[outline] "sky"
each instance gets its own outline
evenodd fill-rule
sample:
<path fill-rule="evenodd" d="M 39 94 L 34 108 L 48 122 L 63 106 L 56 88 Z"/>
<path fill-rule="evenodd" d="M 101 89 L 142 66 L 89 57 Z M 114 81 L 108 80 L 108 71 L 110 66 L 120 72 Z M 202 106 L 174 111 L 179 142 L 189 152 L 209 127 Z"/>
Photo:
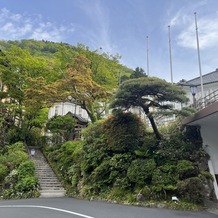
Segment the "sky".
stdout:
<path fill-rule="evenodd" d="M 200 76 L 196 36 L 195 13 L 197 22 L 199 42 L 201 73 L 203 75 L 218 69 L 218 0 L 30 0 L 0 0 L 0 40 L 19 40 L 24 39 L 47 40 L 55 42 L 63 42 L 75 45 L 82 43 L 89 47 L 90 50 L 98 50 L 99 53 L 106 52 L 112 55 L 120 54 L 121 58 L 120 63 L 130 68 L 142 67 L 147 74 L 147 68 L 149 65 L 149 76 L 154 76 L 169 81 L 178 82 L 182 79 L 188 80 Z M 171 77 L 170 64 L 170 48 L 171 50 L 171 56 L 173 77 Z"/>

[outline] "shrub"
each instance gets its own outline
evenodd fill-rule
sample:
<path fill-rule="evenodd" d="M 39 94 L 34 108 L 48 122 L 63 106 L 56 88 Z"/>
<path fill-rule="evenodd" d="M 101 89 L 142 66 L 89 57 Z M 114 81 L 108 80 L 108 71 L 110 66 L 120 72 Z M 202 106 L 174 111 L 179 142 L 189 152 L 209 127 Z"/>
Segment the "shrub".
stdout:
<path fill-rule="evenodd" d="M 64 139 L 64 141 L 70 140 L 71 133 L 76 123 L 76 121 L 71 115 L 67 114 L 68 115 L 60 116 L 60 115 L 52 117 L 47 123 L 46 125 L 47 129 L 48 129 L 53 133 L 51 134 L 57 135 L 61 142 L 61 139 Z"/>
<path fill-rule="evenodd" d="M 27 161 L 25 162 L 24 162 L 19 166 L 18 171 L 18 179 L 20 180 L 26 177 L 30 176 L 34 176 L 35 174 L 35 166 L 33 162 L 31 161 Z"/>
<path fill-rule="evenodd" d="M 146 200 L 151 200 L 153 196 L 153 194 L 151 188 L 149 186 L 145 186 L 141 189 L 140 193 L 144 196 Z"/>
<path fill-rule="evenodd" d="M 70 156 L 74 162 L 77 160 L 79 160 L 81 156 L 80 156 L 82 149 L 82 141 L 76 140 L 78 141 L 68 141 L 63 144 L 60 149 L 61 154 L 63 154 L 63 159 L 67 157 L 65 156 Z"/>
<path fill-rule="evenodd" d="M 8 162 L 7 157 L 6 155 L 2 156 L 4 155 L 0 155 L 0 164 L 3 164 L 4 165 Z"/>
<path fill-rule="evenodd" d="M 7 148 L 9 153 L 13 151 L 24 151 L 25 153 L 26 150 L 23 142 L 17 142 L 15 143 L 7 146 Z"/>
<path fill-rule="evenodd" d="M 77 182 L 78 182 L 81 175 L 81 171 L 80 167 L 78 163 L 76 165 L 75 163 L 67 169 L 67 173 L 64 177 L 65 181 L 69 182 L 72 186 L 74 188 L 76 188 Z"/>
<path fill-rule="evenodd" d="M 4 152 L 4 158 L 0 155 L 0 178 L 1 176 L 1 170 L 6 172 L 4 178 L 2 181 L 2 190 L 1 194 L 4 199 L 15 199 L 35 197 L 39 196 L 37 179 L 35 176 L 35 166 L 33 162 L 29 160 L 29 157 L 26 151 L 25 145 L 21 142 L 18 142 L 11 145 L 6 146 Z"/>
<path fill-rule="evenodd" d="M 166 199 L 169 194 L 174 192 L 176 189 L 176 185 L 178 178 L 178 176 L 176 172 L 175 171 L 175 166 L 170 165 L 166 164 L 168 165 L 162 166 L 154 170 L 152 177 L 152 183 L 151 181 L 152 187 L 151 186 L 152 194 L 152 198 L 155 199 Z"/>
<path fill-rule="evenodd" d="M 112 156 L 109 162 L 110 167 L 111 171 L 116 170 L 120 172 L 126 171 L 124 172 L 126 172 L 129 167 L 131 162 L 133 158 L 131 154 L 116 154 Z"/>
<path fill-rule="evenodd" d="M 95 168 L 90 177 L 91 177 L 91 182 L 94 183 L 98 183 L 104 185 L 110 181 L 108 180 L 110 173 L 110 169 L 109 160 L 106 160 L 102 162 L 99 166 Z"/>
<path fill-rule="evenodd" d="M 126 190 L 131 189 L 131 184 L 128 178 L 127 177 L 123 177 L 119 178 L 119 174 L 116 178 L 114 183 L 113 182 L 113 187 L 116 187 L 122 190 Z"/>
<path fill-rule="evenodd" d="M 8 155 L 8 161 L 12 166 L 14 168 L 18 167 L 21 163 L 28 160 L 29 158 L 27 153 L 23 151 L 19 150 L 9 150 Z"/>
<path fill-rule="evenodd" d="M 152 178 L 152 185 L 157 186 L 165 187 L 166 186 L 170 185 L 174 185 L 176 184 L 178 180 L 178 176 L 176 172 L 175 171 L 171 171 L 165 172 L 160 168 L 162 167 L 160 167 L 158 168 L 153 171 Z"/>
<path fill-rule="evenodd" d="M 192 177 L 187 179 L 186 179 L 177 183 L 177 188 L 178 192 L 182 198 L 183 198 L 191 202 L 196 203 L 202 203 L 204 196 L 204 187 L 203 182 L 200 178 L 196 177 Z"/>
<path fill-rule="evenodd" d="M 185 160 L 179 160 L 177 166 L 177 171 L 179 175 L 180 179 L 184 179 L 192 176 L 197 176 L 199 172 L 198 171 L 197 167 L 195 167 L 193 163 L 191 161 Z"/>
<path fill-rule="evenodd" d="M 126 190 L 122 189 L 121 189 L 118 187 L 114 187 L 110 192 L 110 193 L 107 198 L 110 199 L 112 199 L 118 201 L 122 201 L 126 200 L 126 196 L 129 194 Z"/>
<path fill-rule="evenodd" d="M 23 192 L 23 193 L 31 191 L 34 191 L 38 189 L 38 183 L 36 178 L 32 176 L 27 176 L 25 177 L 18 181 L 18 182 L 15 187 L 15 191 L 16 190 L 19 192 Z"/>
<path fill-rule="evenodd" d="M 107 119 L 104 123 L 103 128 L 105 136 L 107 140 L 107 148 L 113 152 L 122 152 L 120 153 L 129 152 L 133 152 L 137 147 L 142 145 L 143 143 L 143 139 L 145 130 L 145 126 L 143 122 L 137 117 L 137 115 L 130 113 L 117 112 L 112 116 Z"/>
<path fill-rule="evenodd" d="M 136 159 L 131 162 L 130 167 L 129 167 L 127 172 L 127 176 L 131 182 L 132 182 L 138 185 L 143 187 L 146 182 L 146 180 L 151 180 L 152 174 L 155 168 L 156 168 L 156 164 L 154 160 L 152 159 Z"/>
<path fill-rule="evenodd" d="M 5 177 L 8 173 L 8 168 L 2 164 L 0 164 L 0 183 L 3 179 L 4 180 Z"/>
<path fill-rule="evenodd" d="M 18 179 L 18 172 L 15 168 L 15 170 L 13 170 L 6 176 L 3 184 L 3 188 L 6 190 L 9 189 L 13 189 L 14 184 L 16 184 Z"/>

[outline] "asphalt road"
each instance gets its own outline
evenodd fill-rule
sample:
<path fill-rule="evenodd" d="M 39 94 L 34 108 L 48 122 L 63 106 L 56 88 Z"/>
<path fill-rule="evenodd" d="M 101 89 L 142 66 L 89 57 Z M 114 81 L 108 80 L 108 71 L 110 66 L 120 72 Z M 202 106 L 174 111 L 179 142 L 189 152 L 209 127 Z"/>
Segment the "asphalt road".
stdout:
<path fill-rule="evenodd" d="M 0 201 L 0 218 L 217 218 L 218 216 L 214 214 L 206 212 L 199 212 L 177 211 L 173 210 L 161 209 L 138 207 L 121 205 L 115 204 L 111 204 L 103 202 L 87 201 L 70 198 L 40 198 L 36 199 L 16 200 L 10 200 Z"/>

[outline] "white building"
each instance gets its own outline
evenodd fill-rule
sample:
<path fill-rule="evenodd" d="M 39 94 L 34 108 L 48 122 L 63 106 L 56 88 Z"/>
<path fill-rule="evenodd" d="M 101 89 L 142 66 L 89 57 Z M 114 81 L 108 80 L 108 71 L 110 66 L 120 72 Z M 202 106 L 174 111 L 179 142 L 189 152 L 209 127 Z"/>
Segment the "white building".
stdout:
<path fill-rule="evenodd" d="M 208 162 L 210 172 L 214 179 L 213 184 L 216 197 L 218 200 L 218 184 L 217 186 L 218 180 L 218 68 L 217 70 L 202 76 L 203 84 L 203 99 L 201 95 L 201 90 L 200 79 L 199 77 L 186 82 L 183 84 L 185 89 L 190 89 L 190 86 L 196 86 L 196 94 L 194 97 L 196 96 L 196 104 L 198 111 L 193 117 L 187 118 L 184 122 L 185 125 L 196 125 L 200 126 L 201 130 L 200 129 L 203 142 L 203 146 L 205 150 L 210 156 L 209 163 Z M 188 95 L 193 99 L 191 93 Z"/>
<path fill-rule="evenodd" d="M 86 111 L 87 110 L 82 109 L 81 106 L 75 104 L 70 102 L 59 102 L 61 103 L 56 103 L 49 109 L 48 118 L 49 119 L 56 115 L 64 116 L 65 115 L 69 112 L 72 112 L 70 113 L 78 115 L 80 116 L 88 121 L 90 120 L 88 115 Z"/>
<path fill-rule="evenodd" d="M 196 99 L 196 106 L 199 107 L 200 107 L 202 103 L 208 104 L 209 99 L 210 99 L 216 95 L 216 91 L 218 88 L 218 69 L 217 69 L 214 71 L 209 73 L 202 76 L 203 88 L 203 97 L 202 95 L 201 78 L 199 77 L 193 79 L 185 82 L 180 82 L 179 85 L 180 85 L 187 91 L 187 95 L 189 98 L 192 104 L 193 104 L 194 99 Z M 193 87 L 194 93 L 191 92 L 191 87 Z"/>

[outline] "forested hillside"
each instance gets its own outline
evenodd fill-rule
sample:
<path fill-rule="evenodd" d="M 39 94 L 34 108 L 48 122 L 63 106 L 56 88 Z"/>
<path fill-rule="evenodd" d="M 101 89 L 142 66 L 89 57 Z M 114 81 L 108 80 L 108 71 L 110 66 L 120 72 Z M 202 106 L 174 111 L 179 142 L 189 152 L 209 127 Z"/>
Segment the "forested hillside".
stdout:
<path fill-rule="evenodd" d="M 99 111 L 99 102 L 106 102 L 110 101 L 112 93 L 118 86 L 121 76 L 129 76 L 132 70 L 120 64 L 118 55 L 112 55 L 104 53 L 101 49 L 94 51 L 90 51 L 89 48 L 81 44 L 74 46 L 64 43 L 57 43 L 46 41 L 22 40 L 20 41 L 0 41 L 0 79 L 1 83 L 0 90 L 0 100 L 1 104 L 0 113 L 1 132 L 0 141 L 1 145 L 22 140 L 29 144 L 40 143 L 35 138 L 40 135 L 46 124 L 48 108 L 56 102 L 62 101 L 67 101 L 69 96 L 87 112 L 93 122 L 100 118 Z"/>
<path fill-rule="evenodd" d="M 18 198 L 35 197 L 39 195 L 38 189 L 39 187 L 34 171 L 34 164 L 30 161 L 26 150 L 27 146 L 44 146 L 46 143 L 45 133 L 48 114 L 48 108 L 57 102 L 64 102 L 69 100 L 69 98 L 86 110 L 93 122 L 101 118 L 99 114 L 99 102 L 109 102 L 113 92 L 118 86 L 121 76 L 127 77 L 131 74 L 132 70 L 119 64 L 119 56 L 107 54 L 100 49 L 95 51 L 91 51 L 85 45 L 79 44 L 75 46 L 63 43 L 57 43 L 45 41 L 25 40 L 19 41 L 0 41 L 0 188 L 1 198 L 5 199 L 12 198 Z"/>
<path fill-rule="evenodd" d="M 7 52 L 12 50 L 18 47 L 25 51 L 28 54 L 33 57 L 42 61 L 46 61 L 50 68 L 54 72 L 60 75 L 67 68 L 68 64 L 72 63 L 73 59 L 78 55 L 83 55 L 90 61 L 89 66 L 92 71 L 92 79 L 99 84 L 109 89 L 117 88 L 119 77 L 125 75 L 129 76 L 133 71 L 127 67 L 120 64 L 119 62 L 121 57 L 117 54 L 113 55 L 113 54 L 106 53 L 100 48 L 94 51 L 92 51 L 86 46 L 80 43 L 75 46 L 65 43 L 57 43 L 48 41 L 24 40 L 20 41 L 0 41 L 0 48 L 3 52 Z"/>

